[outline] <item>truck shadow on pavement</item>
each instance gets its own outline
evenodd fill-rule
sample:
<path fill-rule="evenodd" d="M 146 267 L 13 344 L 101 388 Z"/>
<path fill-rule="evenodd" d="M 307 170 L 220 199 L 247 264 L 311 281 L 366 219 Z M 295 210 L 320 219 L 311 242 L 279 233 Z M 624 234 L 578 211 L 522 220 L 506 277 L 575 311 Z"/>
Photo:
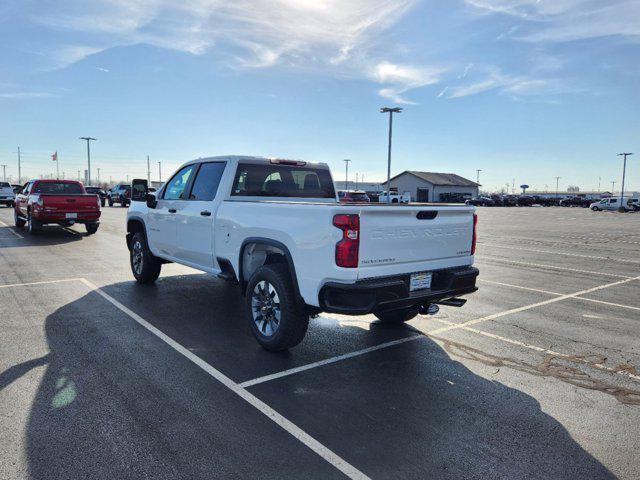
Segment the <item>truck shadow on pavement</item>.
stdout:
<path fill-rule="evenodd" d="M 49 351 L 47 368 L 33 402 L 28 421 L 26 450 L 30 479 L 71 478 L 338 478 L 340 473 L 253 408 L 92 291 L 47 316 L 45 330 Z M 333 368 L 350 369 L 346 362 L 289 377 L 285 386 L 272 382 L 261 385 L 254 393 L 372 478 L 572 478 L 607 479 L 616 477 L 579 445 L 558 421 L 541 411 L 539 403 L 527 394 L 478 376 L 446 354 L 435 342 L 426 339 L 361 357 L 346 385 L 331 377 Z M 238 312 L 240 298 L 235 288 L 202 275 L 164 278 L 153 288 L 142 287 L 130 282 L 110 285 L 103 290 L 238 382 L 296 362 L 296 358 L 330 357 L 343 347 L 341 340 L 322 337 L 342 335 L 352 342 L 351 350 L 414 333 L 402 328 L 337 327 L 325 321 L 310 329 L 307 340 L 287 354 L 273 355 L 258 348 Z M 324 375 L 328 388 L 296 396 L 312 375 Z M 450 389 L 442 387 L 444 372 L 456 382 Z M 9 380 L 32 365 L 27 365 L 3 376 Z M 326 411 L 346 405 L 343 414 Z M 264 362 L 266 369 L 256 370 L 255 362 Z M 216 363 L 233 352 L 231 360 Z M 363 402 L 372 408 L 355 408 Z M 318 402 L 329 406 L 314 408 Z M 276 400 L 269 398 L 275 390 Z"/>
<path fill-rule="evenodd" d="M 13 226 L 0 226 L 0 244 L 1 248 L 21 247 L 32 247 L 51 246 L 79 241 L 88 236 L 86 232 L 78 231 L 67 228 L 63 228 L 55 226 L 47 226 L 43 227 L 42 231 L 35 235 L 30 235 L 26 228 L 16 228 Z"/>

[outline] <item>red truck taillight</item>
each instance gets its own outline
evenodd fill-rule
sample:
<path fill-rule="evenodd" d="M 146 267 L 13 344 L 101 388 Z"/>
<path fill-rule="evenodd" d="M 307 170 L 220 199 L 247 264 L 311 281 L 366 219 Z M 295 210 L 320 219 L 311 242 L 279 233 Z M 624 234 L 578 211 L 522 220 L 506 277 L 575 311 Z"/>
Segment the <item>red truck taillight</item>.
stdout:
<path fill-rule="evenodd" d="M 473 234 L 472 238 L 471 255 L 475 254 L 477 238 L 477 215 L 475 212 L 473 215 Z"/>
<path fill-rule="evenodd" d="M 358 266 L 359 240 L 359 216 L 352 214 L 340 214 L 333 217 L 333 225 L 342 230 L 343 235 L 341 240 L 336 244 L 335 251 L 335 260 L 337 266 L 348 268 L 354 268 Z"/>

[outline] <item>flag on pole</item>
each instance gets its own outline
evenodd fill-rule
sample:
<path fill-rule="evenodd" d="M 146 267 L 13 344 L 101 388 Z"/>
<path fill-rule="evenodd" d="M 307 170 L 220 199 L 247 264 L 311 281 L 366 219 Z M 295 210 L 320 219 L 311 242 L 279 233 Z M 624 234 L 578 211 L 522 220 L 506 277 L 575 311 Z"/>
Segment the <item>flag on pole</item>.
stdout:
<path fill-rule="evenodd" d="M 56 161 L 57 163 L 58 157 L 57 150 L 55 153 L 51 155 L 52 159 L 52 161 Z"/>

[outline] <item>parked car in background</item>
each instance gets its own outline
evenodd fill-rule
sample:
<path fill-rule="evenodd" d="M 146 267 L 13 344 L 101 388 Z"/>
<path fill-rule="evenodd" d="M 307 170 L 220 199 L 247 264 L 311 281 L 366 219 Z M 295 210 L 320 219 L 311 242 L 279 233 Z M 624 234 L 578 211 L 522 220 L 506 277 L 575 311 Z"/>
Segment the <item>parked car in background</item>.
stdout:
<path fill-rule="evenodd" d="M 411 197 L 410 192 L 405 192 L 404 194 L 400 194 L 396 191 L 391 190 L 390 195 L 391 196 L 387 196 L 387 192 L 385 190 L 379 195 L 378 200 L 379 203 L 388 203 L 390 197 L 390 203 L 408 203 L 411 201 Z"/>
<path fill-rule="evenodd" d="M 593 202 L 592 200 L 587 199 L 583 197 L 571 197 L 560 200 L 559 205 L 565 207 L 581 207 L 586 208 L 590 207 Z"/>
<path fill-rule="evenodd" d="M 485 196 L 478 196 L 480 197 L 475 197 L 465 201 L 465 204 L 469 205 L 478 206 L 495 206 L 495 202 L 492 198 Z"/>
<path fill-rule="evenodd" d="M 107 199 L 109 207 L 111 207 L 116 203 L 123 207 L 127 207 L 130 203 L 131 195 L 131 184 L 124 184 L 120 183 L 111 188 L 107 193 Z"/>
<path fill-rule="evenodd" d="M 324 311 L 350 315 L 374 314 L 383 323 L 400 324 L 421 314 L 436 313 L 440 301 L 449 300 L 449 305 L 460 306 L 465 302 L 457 296 L 474 292 L 478 270 L 473 266 L 476 238 L 476 217 L 474 207 L 463 205 L 394 205 L 338 203 L 333 181 L 327 165 L 302 161 L 248 157 L 214 157 L 188 162 L 178 169 L 155 195 L 148 195 L 146 180 L 133 180 L 133 201 L 127 213 L 127 243 L 132 273 L 138 283 L 151 284 L 158 278 L 163 263 L 176 262 L 232 281 L 240 286 L 245 319 L 256 340 L 267 350 L 283 350 L 297 345 L 305 336 L 310 316 Z"/>
<path fill-rule="evenodd" d="M 100 202 L 95 194 L 87 194 L 81 182 L 68 180 L 32 180 L 27 183 L 22 191 L 16 196 L 14 210 L 14 219 L 16 227 L 21 228 L 27 225 L 30 234 L 35 234 L 41 231 L 42 227 L 47 224 L 55 224 L 68 227 L 77 223 L 84 224 L 89 235 L 97 232 L 99 226 L 100 210 Z"/>
<path fill-rule="evenodd" d="M 627 203 L 631 210 L 636 211 L 640 211 L 640 198 L 630 198 Z"/>
<path fill-rule="evenodd" d="M 23 186 L 24 185 L 15 184 L 11 184 L 11 186 L 13 189 L 14 194 L 16 194 L 22 190 Z"/>
<path fill-rule="evenodd" d="M 350 190 L 342 190 L 338 192 L 338 198 L 341 203 L 369 203 L 370 199 L 364 191 Z"/>
<path fill-rule="evenodd" d="M 599 201 L 591 204 L 589 208 L 593 211 L 616 210 L 620 208 L 621 203 L 624 205 L 625 211 L 629 211 L 634 208 L 628 205 L 629 198 L 625 197 L 622 202 L 621 202 L 620 197 L 605 198 Z"/>
<path fill-rule="evenodd" d="M 106 202 L 107 194 L 103 189 L 99 187 L 89 186 L 85 186 L 85 189 L 87 193 L 92 194 L 96 194 L 100 198 L 101 206 L 102 207 L 104 207 Z"/>
<path fill-rule="evenodd" d="M 15 195 L 11 186 L 8 182 L 0 182 L 0 204 L 2 204 L 9 207 L 13 206 L 14 199 Z"/>
<path fill-rule="evenodd" d="M 523 195 L 521 195 L 516 198 L 516 205 L 518 206 L 525 207 L 529 207 L 533 206 L 536 202 L 533 196 Z"/>

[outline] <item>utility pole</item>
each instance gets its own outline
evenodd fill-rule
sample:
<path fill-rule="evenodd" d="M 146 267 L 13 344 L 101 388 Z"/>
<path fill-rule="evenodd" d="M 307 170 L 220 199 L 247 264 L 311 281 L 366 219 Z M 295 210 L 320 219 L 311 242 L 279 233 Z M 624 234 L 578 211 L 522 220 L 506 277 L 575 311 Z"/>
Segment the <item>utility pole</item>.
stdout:
<path fill-rule="evenodd" d="M 380 109 L 380 113 L 389 113 L 388 143 L 388 160 L 387 183 L 387 203 L 391 203 L 390 186 L 390 177 L 391 161 L 392 139 L 392 129 L 393 113 L 401 113 L 403 109 L 399 107 L 383 107 Z"/>
<path fill-rule="evenodd" d="M 623 165 L 623 171 L 621 188 L 621 192 L 620 209 L 624 209 L 623 201 L 624 195 L 625 178 L 626 170 L 626 166 L 627 156 L 630 156 L 634 154 L 629 152 L 630 153 L 619 153 L 618 156 L 623 156 L 624 160 Z"/>
<path fill-rule="evenodd" d="M 87 159 L 88 163 L 87 176 L 87 185 L 91 185 L 91 173 L 90 152 L 90 141 L 95 141 L 98 139 L 91 137 L 79 137 L 79 139 L 86 140 L 87 144 Z"/>
<path fill-rule="evenodd" d="M 97 171 L 97 183 L 100 184 L 100 169 L 98 166 Z"/>
<path fill-rule="evenodd" d="M 147 155 L 147 176 L 148 184 L 150 187 L 151 183 L 151 179 L 150 162 L 149 155 Z"/>
<path fill-rule="evenodd" d="M 21 181 L 21 159 L 20 146 L 18 146 L 18 153 L 17 151 L 18 159 L 18 182 L 20 185 Z"/>
<path fill-rule="evenodd" d="M 126 178 L 126 183 L 129 183 L 129 176 L 127 173 Z"/>
<path fill-rule="evenodd" d="M 356 171 L 355 178 L 355 190 L 359 189 L 358 188 L 358 174 Z"/>
<path fill-rule="evenodd" d="M 81 170 L 79 170 L 78 169 L 77 174 L 78 181 L 81 181 L 81 177 L 80 174 Z"/>
<path fill-rule="evenodd" d="M 597 177 L 599 178 L 598 185 L 598 193 L 600 193 L 601 189 L 601 176 Z"/>
<path fill-rule="evenodd" d="M 612 192 L 611 190 L 612 197 L 615 191 L 614 188 L 615 190 L 615 185 L 616 181 L 611 181 L 612 187 Z"/>
<path fill-rule="evenodd" d="M 349 159 L 344 159 L 346 171 L 345 176 L 345 190 L 348 190 L 348 165 L 351 160 Z"/>
<path fill-rule="evenodd" d="M 4 165 L 0 165 L 2 168 L 3 166 L 3 181 L 7 182 L 6 181 L 6 169 L 7 165 L 3 164 Z"/>
<path fill-rule="evenodd" d="M 159 180 L 160 184 L 162 182 L 161 169 L 161 163 L 160 161 L 156 162 L 158 163 L 159 175 Z"/>
<path fill-rule="evenodd" d="M 559 179 L 562 177 L 557 176 L 555 177 L 556 181 L 556 200 L 558 200 L 559 192 Z"/>
<path fill-rule="evenodd" d="M 481 173 L 482 169 L 478 169 L 476 170 L 477 174 L 477 178 L 476 183 L 479 185 L 480 184 L 479 179 L 480 171 Z"/>
<path fill-rule="evenodd" d="M 515 179 L 512 179 L 512 194 L 515 194 Z"/>

